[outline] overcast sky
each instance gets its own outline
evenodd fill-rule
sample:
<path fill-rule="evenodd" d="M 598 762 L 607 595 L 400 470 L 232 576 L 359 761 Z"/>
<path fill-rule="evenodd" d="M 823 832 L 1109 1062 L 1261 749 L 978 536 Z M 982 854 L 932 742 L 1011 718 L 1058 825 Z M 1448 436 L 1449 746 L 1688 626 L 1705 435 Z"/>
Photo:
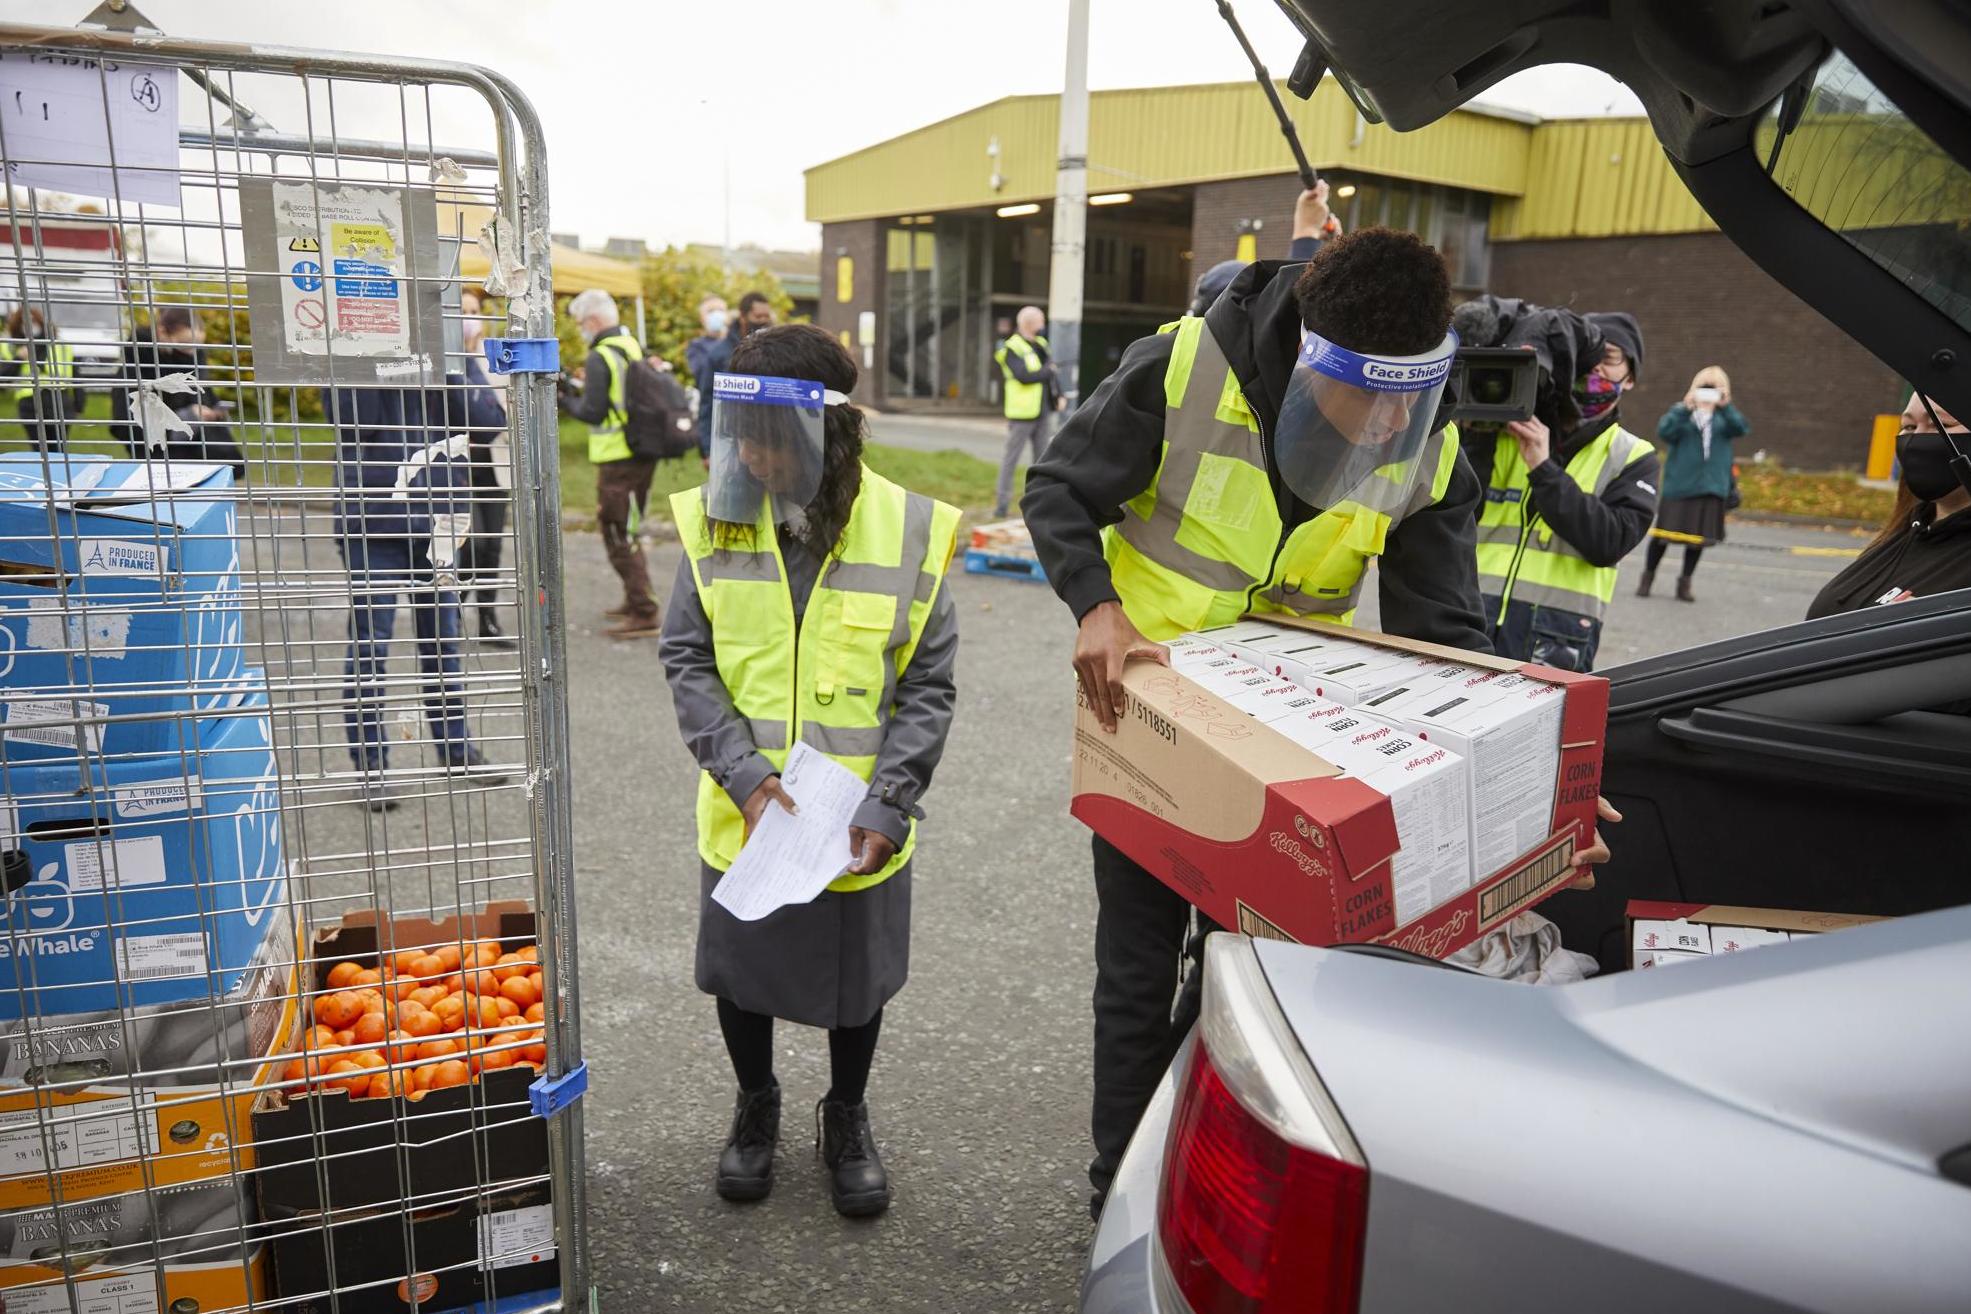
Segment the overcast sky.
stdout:
<path fill-rule="evenodd" d="M 1004 95 L 1058 91 L 1063 73 L 1066 0 L 997 0 L 981 6 L 942 0 L 734 0 L 710 4 L 663 0 L 515 3 L 510 0 L 134 0 L 153 22 L 174 35 L 398 54 L 484 64 L 505 73 L 528 92 L 548 137 L 553 226 L 596 246 L 609 235 L 640 237 L 656 245 L 720 241 L 724 230 L 723 161 L 730 155 L 732 240 L 804 249 L 818 246 L 818 228 L 804 221 L 802 169 Z M 1094 89 L 1230 80 L 1251 74 L 1211 0 L 1092 0 L 1090 82 Z M 1592 69 L 1558 66 L 1522 75 L 1486 92 L 1485 101 L 1548 116 L 1641 112 L 1626 88 Z M 1282 76 L 1299 49 L 1292 27 L 1269 0 L 1240 0 L 1239 15 L 1263 58 Z M 75 21 L 95 0 L 0 0 L 0 12 L 17 21 Z M 282 116 L 299 112 L 272 91 L 248 102 L 291 132 L 306 127 Z M 395 139 L 395 122 L 367 128 Z"/>

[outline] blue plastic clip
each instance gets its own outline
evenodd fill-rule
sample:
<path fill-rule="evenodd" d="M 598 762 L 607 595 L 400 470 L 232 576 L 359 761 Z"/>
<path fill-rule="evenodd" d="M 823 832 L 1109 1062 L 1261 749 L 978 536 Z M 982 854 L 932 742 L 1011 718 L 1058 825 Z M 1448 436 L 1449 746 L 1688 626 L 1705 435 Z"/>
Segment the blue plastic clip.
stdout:
<path fill-rule="evenodd" d="M 549 1117 L 581 1098 L 589 1087 L 587 1066 L 585 1060 L 558 1078 L 540 1077 L 529 1086 L 529 1099 L 534 1115 L 543 1118 Z"/>
<path fill-rule="evenodd" d="M 483 345 L 489 371 L 498 374 L 529 373 L 559 373 L 559 341 L 554 338 L 486 338 Z"/>

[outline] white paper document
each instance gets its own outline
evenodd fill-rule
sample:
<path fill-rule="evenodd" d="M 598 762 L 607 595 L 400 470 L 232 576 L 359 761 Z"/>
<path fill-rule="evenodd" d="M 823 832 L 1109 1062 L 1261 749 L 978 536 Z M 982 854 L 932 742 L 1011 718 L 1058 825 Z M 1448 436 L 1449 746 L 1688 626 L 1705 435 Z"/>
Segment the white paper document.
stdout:
<path fill-rule="evenodd" d="M 799 813 L 789 814 L 779 803 L 770 803 L 736 860 L 713 891 L 713 899 L 742 921 L 758 920 L 782 907 L 811 902 L 854 861 L 848 831 L 854 812 L 869 790 L 865 781 L 802 742 L 793 748 L 781 773 L 781 783 L 797 805 Z"/>
<path fill-rule="evenodd" d="M 10 182 L 122 202 L 174 206 L 180 203 L 177 72 L 167 66 L 98 61 L 91 57 L 48 51 L 19 50 L 0 53 L 0 118 L 4 118 Z"/>

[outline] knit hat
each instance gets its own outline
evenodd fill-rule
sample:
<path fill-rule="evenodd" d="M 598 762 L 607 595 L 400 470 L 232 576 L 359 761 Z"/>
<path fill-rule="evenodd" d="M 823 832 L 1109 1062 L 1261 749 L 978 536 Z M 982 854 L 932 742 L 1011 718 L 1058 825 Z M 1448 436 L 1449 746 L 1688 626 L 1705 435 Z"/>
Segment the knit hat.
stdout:
<path fill-rule="evenodd" d="M 1586 314 L 1584 318 L 1601 332 L 1605 342 L 1611 343 L 1621 349 L 1629 363 L 1631 378 L 1639 384 L 1643 358 L 1643 341 L 1640 328 L 1634 316 L 1626 312 L 1596 312 Z"/>

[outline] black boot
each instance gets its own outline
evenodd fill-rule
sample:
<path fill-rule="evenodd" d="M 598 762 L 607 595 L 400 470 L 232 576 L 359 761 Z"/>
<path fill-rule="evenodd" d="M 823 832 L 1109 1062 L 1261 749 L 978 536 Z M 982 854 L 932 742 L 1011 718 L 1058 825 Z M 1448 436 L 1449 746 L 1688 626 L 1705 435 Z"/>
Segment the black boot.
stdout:
<path fill-rule="evenodd" d="M 497 609 L 490 606 L 481 606 L 479 613 L 479 638 L 489 646 L 504 649 L 518 648 L 517 639 L 506 634 L 499 621 Z"/>
<path fill-rule="evenodd" d="M 890 1185 L 873 1140 L 866 1101 L 852 1106 L 836 1100 L 824 1099 L 817 1106 L 817 1145 L 830 1176 L 830 1193 L 836 1212 L 849 1217 L 873 1216 L 887 1209 L 891 1200 Z"/>
<path fill-rule="evenodd" d="M 1695 601 L 1692 585 L 1692 576 L 1685 574 L 1678 576 L 1676 584 L 1676 596 L 1678 600 L 1689 602 Z"/>
<path fill-rule="evenodd" d="M 1638 587 L 1636 591 L 1636 596 L 1645 598 L 1650 596 L 1655 576 L 1655 570 L 1646 568 L 1640 578 Z"/>
<path fill-rule="evenodd" d="M 722 1199 L 741 1202 L 763 1200 L 771 1191 L 773 1163 L 779 1131 L 781 1110 L 781 1091 L 777 1079 L 761 1091 L 738 1093 L 730 1134 L 719 1160 L 716 1188 Z"/>

